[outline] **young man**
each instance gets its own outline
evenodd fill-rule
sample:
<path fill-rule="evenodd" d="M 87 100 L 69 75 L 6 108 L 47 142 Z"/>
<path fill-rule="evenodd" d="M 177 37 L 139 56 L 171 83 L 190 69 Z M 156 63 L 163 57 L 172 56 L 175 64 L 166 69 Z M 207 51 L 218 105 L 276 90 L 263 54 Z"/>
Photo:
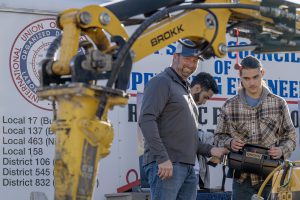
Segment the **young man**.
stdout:
<path fill-rule="evenodd" d="M 195 102 L 197 106 L 204 105 L 208 99 L 210 99 L 213 95 L 218 93 L 218 87 L 213 77 L 213 76 L 208 73 L 204 72 L 200 72 L 200 73 L 196 75 L 193 79 L 191 83 L 191 93 Z M 198 181 L 199 189 L 209 188 L 210 186 L 210 180 L 209 167 L 207 163 L 207 159 L 204 155 L 198 154 L 196 158 L 195 166 L 194 168 L 196 176 Z M 199 140 L 203 143 L 210 144 L 212 145 L 214 141 L 213 137 L 213 133 L 203 132 L 205 131 L 199 131 L 198 134 Z"/>
<path fill-rule="evenodd" d="M 200 72 L 200 73 L 196 75 L 193 79 L 191 83 L 191 93 L 195 102 L 198 106 L 203 105 L 205 104 L 207 100 L 211 98 L 213 95 L 218 93 L 218 87 L 213 77 L 213 76 L 208 73 L 204 72 Z"/>
<path fill-rule="evenodd" d="M 296 135 L 294 127 L 291 120 L 289 110 L 286 101 L 282 98 L 272 93 L 268 88 L 263 80 L 263 76 L 265 72 L 259 60 L 250 55 L 242 60 L 239 69 L 239 73 L 241 81 L 241 87 L 236 96 L 226 101 L 221 110 L 218 121 L 217 128 L 215 131 L 215 143 L 219 146 L 226 147 L 233 151 L 238 151 L 242 149 L 246 143 L 251 144 L 257 144 L 269 148 L 268 154 L 274 159 L 279 159 L 281 158 L 288 159 L 295 148 L 296 144 Z M 252 195 L 257 193 L 263 180 L 258 175 L 254 174 L 241 173 L 240 176 L 235 176 L 233 182 L 233 200 L 251 200 Z M 263 196 L 266 200 L 271 189 L 270 186 L 265 189 Z"/>
<path fill-rule="evenodd" d="M 196 200 L 196 185 L 197 185 L 195 173 L 193 167 L 195 163 L 195 156 L 197 151 L 205 155 L 209 156 L 213 155 L 219 157 L 227 151 L 223 148 L 214 148 L 210 145 L 200 144 L 197 136 L 198 114 L 198 110 L 191 94 L 189 85 L 187 81 L 188 77 L 197 69 L 199 59 L 197 51 L 179 44 L 173 57 L 172 65 L 164 71 L 149 81 L 145 88 L 144 93 L 139 122 L 145 141 L 145 149 L 143 159 L 144 170 L 149 182 L 151 195 L 152 200 Z"/>

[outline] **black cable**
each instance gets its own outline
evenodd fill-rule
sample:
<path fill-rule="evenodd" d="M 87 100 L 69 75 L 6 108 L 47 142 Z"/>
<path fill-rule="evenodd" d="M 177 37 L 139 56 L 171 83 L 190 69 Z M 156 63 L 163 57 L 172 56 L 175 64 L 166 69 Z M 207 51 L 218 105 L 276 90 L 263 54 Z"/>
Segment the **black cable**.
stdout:
<path fill-rule="evenodd" d="M 226 175 L 226 167 L 224 164 L 222 167 L 222 171 L 223 175 L 222 180 L 221 191 L 224 192 L 225 190 Z"/>
<path fill-rule="evenodd" d="M 62 35 L 60 35 L 56 37 L 50 45 L 48 49 L 46 54 L 46 58 L 51 59 L 53 59 L 57 50 L 58 49 L 59 49 L 62 37 Z"/>
<path fill-rule="evenodd" d="M 211 47 L 217 36 L 218 31 L 219 29 L 219 25 L 218 20 L 216 16 L 211 10 L 207 9 L 202 9 L 205 10 L 208 12 L 214 17 L 216 25 L 216 28 L 212 39 L 204 48 L 198 55 L 199 56 L 200 56 L 204 53 Z M 197 48 L 202 44 L 196 44 L 193 46 L 194 45 L 189 45 L 185 43 L 181 40 L 179 40 L 179 44 L 180 43 L 184 46 L 188 47 L 189 48 Z"/>
<path fill-rule="evenodd" d="M 212 11 L 204 9 L 207 11 L 215 18 L 216 28 L 212 39 L 209 43 L 199 54 L 200 56 L 203 52 L 204 53 L 211 47 L 215 40 L 217 36 L 219 28 L 219 25 L 217 17 Z"/>

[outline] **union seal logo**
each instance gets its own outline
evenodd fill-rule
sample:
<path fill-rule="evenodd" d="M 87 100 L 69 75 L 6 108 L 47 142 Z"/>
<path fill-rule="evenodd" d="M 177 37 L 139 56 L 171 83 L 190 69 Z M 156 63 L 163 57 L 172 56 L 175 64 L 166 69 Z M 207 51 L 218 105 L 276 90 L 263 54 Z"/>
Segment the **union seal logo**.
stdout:
<path fill-rule="evenodd" d="M 46 18 L 34 22 L 25 27 L 17 36 L 14 42 L 10 52 L 10 71 L 14 84 L 19 92 L 28 102 L 37 107 L 46 110 L 52 110 L 52 103 L 45 100 L 41 101 L 36 94 L 36 92 L 39 86 L 39 80 L 40 78 L 38 72 L 39 68 L 39 64 L 45 57 L 47 50 L 51 43 L 61 32 L 57 27 L 55 18 Z"/>

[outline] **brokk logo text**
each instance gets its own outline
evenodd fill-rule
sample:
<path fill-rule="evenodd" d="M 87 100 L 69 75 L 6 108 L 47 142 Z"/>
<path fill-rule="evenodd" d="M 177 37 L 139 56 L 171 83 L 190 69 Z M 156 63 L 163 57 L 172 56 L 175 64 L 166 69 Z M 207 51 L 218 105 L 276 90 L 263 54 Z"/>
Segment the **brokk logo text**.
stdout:
<path fill-rule="evenodd" d="M 246 152 L 246 157 L 257 159 L 261 160 L 260 159 L 262 158 L 262 154 L 251 152 Z"/>
<path fill-rule="evenodd" d="M 151 45 L 154 46 L 158 45 L 159 43 L 164 41 L 167 40 L 175 35 L 176 35 L 184 31 L 183 26 L 181 23 L 179 26 L 178 24 L 178 26 L 171 29 L 151 39 Z"/>

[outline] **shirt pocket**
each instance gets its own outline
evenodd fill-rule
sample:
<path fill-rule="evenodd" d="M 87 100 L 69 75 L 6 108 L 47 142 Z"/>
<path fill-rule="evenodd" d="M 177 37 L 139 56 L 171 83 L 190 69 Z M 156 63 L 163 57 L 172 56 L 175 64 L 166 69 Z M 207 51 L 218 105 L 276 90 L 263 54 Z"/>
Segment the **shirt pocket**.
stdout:
<path fill-rule="evenodd" d="M 249 141 L 250 137 L 249 138 L 250 130 L 250 129 L 247 123 L 245 122 L 232 122 L 232 129 L 233 127 L 232 133 L 232 137 L 235 138 L 241 139 L 243 142 L 247 143 Z"/>
<path fill-rule="evenodd" d="M 260 126 L 261 136 L 261 140 L 264 145 L 264 146 L 269 147 L 274 146 L 277 140 L 278 124 L 279 124 L 278 121 L 280 121 L 280 117 L 279 116 L 275 116 L 273 117 L 265 117 L 260 119 Z"/>

